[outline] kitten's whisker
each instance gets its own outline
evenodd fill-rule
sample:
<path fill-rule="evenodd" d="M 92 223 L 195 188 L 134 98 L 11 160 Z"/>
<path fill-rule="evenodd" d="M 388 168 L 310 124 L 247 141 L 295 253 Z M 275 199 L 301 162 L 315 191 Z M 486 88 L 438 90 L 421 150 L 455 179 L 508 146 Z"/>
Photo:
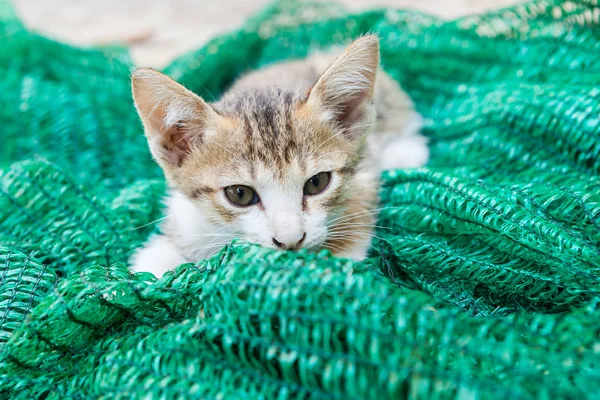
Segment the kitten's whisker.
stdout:
<path fill-rule="evenodd" d="M 206 237 L 212 237 L 212 240 L 205 244 L 211 244 L 220 239 L 224 241 L 229 241 L 228 237 L 232 237 L 233 238 L 237 235 L 231 234 L 232 235 L 226 234 L 210 234 Z M 194 235 L 193 235 L 189 237 L 194 239 Z M 203 236 L 198 236 L 199 238 Z"/>
<path fill-rule="evenodd" d="M 371 227 L 376 228 L 389 229 L 389 227 L 381 225 L 379 225 L 375 223 L 365 223 L 351 221 L 345 222 L 339 223 L 330 227 L 334 229 L 340 227 L 351 227 L 360 226 Z"/>
<path fill-rule="evenodd" d="M 234 239 L 222 239 L 222 242 L 219 239 L 219 241 L 217 240 L 221 237 L 214 237 L 210 244 L 212 244 L 216 242 L 218 243 L 223 243 L 223 245 L 227 243 L 229 243 Z"/>
<path fill-rule="evenodd" d="M 223 247 L 230 244 L 232 242 L 230 241 L 227 242 L 221 243 L 220 242 L 219 247 L 218 247 L 211 253 L 207 256 L 203 258 L 208 259 L 209 259 L 222 250 Z M 248 243 L 247 241 L 243 240 L 244 239 L 240 236 L 233 239 L 239 239 L 243 242 L 241 243 Z"/>
<path fill-rule="evenodd" d="M 369 220 L 365 222 L 358 221 L 353 219 L 349 219 L 347 220 L 339 221 L 334 224 L 333 226 L 328 224 L 328 227 L 344 226 L 361 225 L 371 225 L 378 226 L 377 224 L 379 221 L 379 219 Z"/>
<path fill-rule="evenodd" d="M 337 221 L 346 219 L 346 218 L 363 215 L 364 214 L 374 213 L 378 213 L 385 210 L 390 210 L 401 209 L 404 207 L 384 207 L 380 208 L 367 210 L 364 210 L 360 212 L 344 215 L 335 219 L 331 221 L 329 221 L 329 225 Z"/>
<path fill-rule="evenodd" d="M 339 221 L 336 221 L 335 226 L 341 226 L 354 224 L 363 225 L 375 225 L 379 222 L 380 218 L 376 218 L 365 222 L 355 221 L 356 217 L 351 219 L 347 219 Z M 326 225 L 331 226 L 331 223 Z M 371 216 L 369 215 L 367 214 L 367 216 Z"/>
<path fill-rule="evenodd" d="M 380 211 L 377 210 L 365 210 L 367 211 L 356 212 L 356 213 L 344 215 L 340 217 L 334 219 L 330 221 L 328 221 L 327 225 L 329 226 L 333 224 L 345 221 L 353 220 L 357 219 L 361 217 L 367 217 L 371 215 L 376 214 Z"/>
<path fill-rule="evenodd" d="M 324 246 L 328 249 L 333 250 L 333 251 L 338 253 L 343 251 L 344 249 L 344 248 L 336 244 L 329 243 Z"/>
<path fill-rule="evenodd" d="M 369 234 L 371 232 L 361 231 L 363 232 L 345 233 L 340 233 L 332 234 L 327 236 L 328 239 L 347 239 L 353 241 L 366 236 L 373 236 Z"/>
<path fill-rule="evenodd" d="M 209 259 L 213 257 L 215 255 L 219 253 L 222 249 L 223 248 L 218 248 L 215 250 L 207 256 L 206 255 L 205 259 Z"/>
<path fill-rule="evenodd" d="M 374 234 L 375 230 L 368 227 L 356 227 L 358 228 L 353 228 L 350 230 L 340 230 L 330 231 L 327 233 L 327 237 L 341 236 L 348 235 L 354 235 L 359 234 L 362 236 L 367 235 L 374 236 Z"/>
<path fill-rule="evenodd" d="M 202 234 L 198 234 L 186 236 L 181 236 L 174 238 L 174 240 L 183 241 L 189 239 L 208 237 L 233 237 L 237 236 L 236 234 L 218 233 L 200 233 Z"/>
<path fill-rule="evenodd" d="M 335 227 L 344 224 L 348 224 L 352 223 L 361 224 L 374 224 L 378 222 L 378 220 L 372 218 L 374 214 L 363 213 L 365 214 L 358 215 L 351 218 L 341 219 L 343 220 L 332 221 L 325 224 L 327 228 Z"/>
<path fill-rule="evenodd" d="M 195 253 L 211 248 L 216 247 L 220 248 L 229 244 L 237 239 L 244 239 L 240 235 L 232 233 L 224 233 L 222 234 L 206 234 L 215 237 L 208 243 L 203 243 L 199 246 L 198 246 L 188 250 Z M 222 239 L 216 243 L 215 243 L 218 239 Z M 189 236 L 193 238 L 195 236 Z"/>
<path fill-rule="evenodd" d="M 218 242 L 220 243 L 216 243 L 203 246 L 199 246 L 195 248 L 191 249 L 189 249 L 189 252 L 197 254 L 196 258 L 200 257 L 201 258 L 207 258 L 204 256 L 197 253 L 203 252 L 207 250 L 215 248 L 220 249 L 226 245 L 230 243 L 231 242 Z"/>
<path fill-rule="evenodd" d="M 160 218 L 145 224 L 137 227 L 130 228 L 127 230 L 131 231 L 141 229 L 150 225 L 154 224 L 163 220 L 167 218 L 167 216 Z"/>
<path fill-rule="evenodd" d="M 375 213 L 379 212 L 382 209 L 367 209 L 369 210 L 364 210 L 357 212 L 343 215 L 330 221 L 331 222 L 335 222 L 344 219 L 352 217 L 359 216 L 364 214 Z"/>
<path fill-rule="evenodd" d="M 355 231 L 353 232 L 347 233 L 341 234 L 343 233 L 332 234 L 334 235 L 328 235 L 328 238 L 343 238 L 347 237 L 351 239 L 352 240 L 357 240 L 355 241 L 361 240 L 362 235 L 367 235 L 374 238 L 390 243 L 388 242 L 390 241 L 379 236 L 373 234 L 372 235 L 370 231 Z"/>
<path fill-rule="evenodd" d="M 328 232 L 341 232 L 356 228 L 364 228 L 385 229 L 390 230 L 393 228 L 388 227 L 370 224 L 346 224 L 344 225 L 337 225 L 331 229 L 328 230 Z"/>
<path fill-rule="evenodd" d="M 357 243 L 361 243 L 367 245 L 369 249 L 372 249 L 376 251 L 379 255 L 383 257 L 384 256 L 382 252 L 376 247 L 372 245 L 372 243 L 360 239 L 356 239 L 351 242 L 345 244 L 340 252 L 347 250 L 353 245 Z M 379 239 L 386 242 L 386 244 L 390 242 L 386 240 L 381 238 L 376 237 Z"/>
<path fill-rule="evenodd" d="M 188 249 L 187 250 L 191 252 L 198 252 L 207 248 L 211 248 L 216 246 L 220 246 L 221 245 L 220 242 L 218 243 L 212 243 L 204 244 Z"/>

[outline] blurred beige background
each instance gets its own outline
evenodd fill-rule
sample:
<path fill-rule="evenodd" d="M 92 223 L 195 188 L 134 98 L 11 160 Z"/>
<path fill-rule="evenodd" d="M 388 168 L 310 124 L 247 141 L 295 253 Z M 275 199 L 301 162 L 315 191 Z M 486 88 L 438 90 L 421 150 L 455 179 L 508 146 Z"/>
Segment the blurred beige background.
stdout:
<path fill-rule="evenodd" d="M 139 65 L 160 67 L 176 56 L 201 45 L 215 35 L 235 29 L 249 16 L 270 2 L 270 0 L 13 0 L 18 12 L 27 25 L 37 31 L 62 41 L 80 45 L 108 44 L 118 42 L 128 44 L 135 62 Z M 503 7 L 518 3 L 524 0 L 337 0 L 353 11 L 383 6 L 387 7 L 420 9 L 447 18 L 451 18 Z"/>

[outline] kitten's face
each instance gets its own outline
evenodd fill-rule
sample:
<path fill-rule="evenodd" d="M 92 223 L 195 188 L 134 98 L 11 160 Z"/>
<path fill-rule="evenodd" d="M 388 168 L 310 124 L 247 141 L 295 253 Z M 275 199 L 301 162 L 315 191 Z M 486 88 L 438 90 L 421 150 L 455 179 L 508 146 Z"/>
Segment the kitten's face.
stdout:
<path fill-rule="evenodd" d="M 286 249 L 323 247 L 331 232 L 330 226 L 353 201 L 364 201 L 370 198 L 377 180 L 365 183 L 365 171 L 361 171 L 361 186 L 357 180 L 357 168 L 364 150 L 364 140 L 351 140 L 341 130 L 319 120 L 319 115 L 299 99 L 283 92 L 268 91 L 242 94 L 213 106 L 220 116 L 215 124 L 207 128 L 202 145 L 193 148 L 180 167 L 167 171 L 173 185 L 191 199 L 216 223 L 251 243 Z"/>
<path fill-rule="evenodd" d="M 348 247 L 350 239 L 356 238 L 358 219 L 348 219 L 351 213 L 367 220 L 376 197 L 377 180 L 373 173 L 360 168 L 366 145 L 366 136 L 373 127 L 375 120 L 372 98 L 379 59 L 378 41 L 375 36 L 366 36 L 352 43 L 318 80 L 308 93 L 299 94 L 268 89 L 229 96 L 217 104 L 210 105 L 166 76 L 151 70 L 138 70 L 133 74 L 132 84 L 135 103 L 144 124 L 151 152 L 164 171 L 171 185 L 194 201 L 212 221 L 251 242 L 286 249 L 327 247 L 341 252 Z M 362 229 L 369 229 L 363 221 Z"/>

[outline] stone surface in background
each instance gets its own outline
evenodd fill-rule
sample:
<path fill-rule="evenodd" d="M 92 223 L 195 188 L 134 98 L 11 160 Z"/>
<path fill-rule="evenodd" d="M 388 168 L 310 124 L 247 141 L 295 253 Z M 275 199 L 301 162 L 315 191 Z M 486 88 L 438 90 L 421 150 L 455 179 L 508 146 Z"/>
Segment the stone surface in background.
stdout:
<path fill-rule="evenodd" d="M 140 65 L 161 67 L 176 56 L 198 47 L 213 36 L 236 28 L 250 15 L 268 4 L 271 0 L 154 0 L 150 3 L 145 0 L 13 0 L 21 16 L 27 25 L 42 33 L 66 42 L 81 45 L 109 44 L 117 42 L 129 44 L 134 60 Z M 352 10 L 379 7 L 416 8 L 447 18 L 451 18 L 515 4 L 521 0 L 338 0 Z"/>

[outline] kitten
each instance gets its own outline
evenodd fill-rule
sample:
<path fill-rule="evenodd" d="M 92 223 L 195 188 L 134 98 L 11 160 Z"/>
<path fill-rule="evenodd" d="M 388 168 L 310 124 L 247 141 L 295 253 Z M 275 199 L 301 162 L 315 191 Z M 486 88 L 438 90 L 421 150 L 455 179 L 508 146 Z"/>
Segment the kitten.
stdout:
<path fill-rule="evenodd" d="M 168 77 L 151 69 L 137 69 L 132 76 L 133 98 L 144 127 L 152 155 L 161 166 L 171 188 L 161 235 L 154 236 L 131 260 L 133 271 L 150 271 L 158 277 L 182 263 L 195 262 L 211 255 L 235 238 L 273 248 L 288 249 L 330 249 L 335 255 L 360 260 L 366 256 L 375 224 L 379 174 L 384 169 L 421 166 L 426 163 L 429 153 L 425 138 L 419 134 L 421 120 L 408 97 L 390 77 L 379 70 L 379 45 L 376 35 L 366 35 L 355 41 L 337 58 L 329 53 L 319 53 L 302 60 L 277 64 L 242 77 L 216 104 L 209 104 Z"/>

